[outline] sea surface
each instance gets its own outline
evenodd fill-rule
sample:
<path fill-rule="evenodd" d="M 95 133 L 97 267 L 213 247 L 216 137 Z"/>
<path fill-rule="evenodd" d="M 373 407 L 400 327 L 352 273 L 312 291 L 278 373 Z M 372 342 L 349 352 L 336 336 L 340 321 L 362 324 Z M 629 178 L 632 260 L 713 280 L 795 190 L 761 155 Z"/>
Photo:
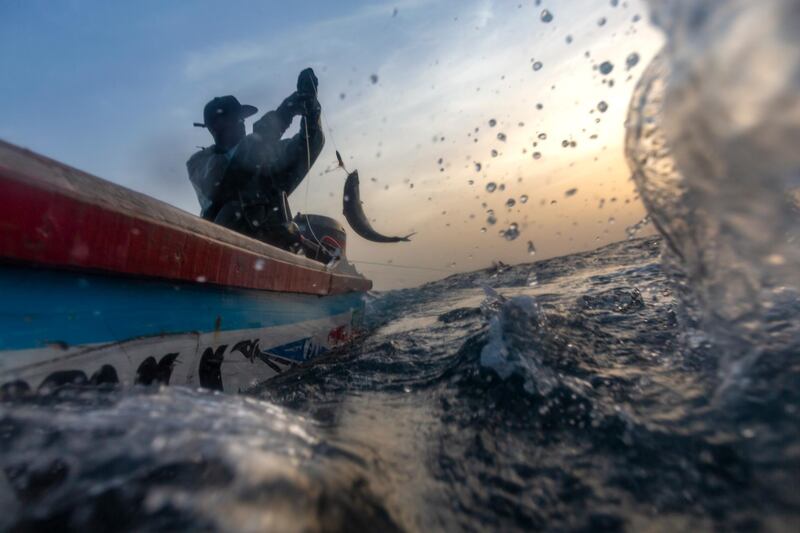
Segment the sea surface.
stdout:
<path fill-rule="evenodd" d="M 350 347 L 282 375 L 243 396 L 176 387 L 94 390 L 64 388 L 48 395 L 0 403 L 0 531 L 541 531 L 798 531 L 800 527 L 800 245 L 800 9 L 796 0 L 649 0 L 650 19 L 663 30 L 667 43 L 640 78 L 627 115 L 625 147 L 628 163 L 648 216 L 631 233 L 650 223 L 659 236 L 628 240 L 594 251 L 511 267 L 500 264 L 482 271 L 458 274 L 422 287 L 370 295 L 364 330 Z"/>
<path fill-rule="evenodd" d="M 196 531 L 308 531 L 539 530 L 558 531 L 793 530 L 800 517 L 800 370 L 795 351 L 774 353 L 740 382 L 719 390 L 725 381 L 712 346 L 682 326 L 682 303 L 661 264 L 662 239 L 650 238 L 616 243 L 596 251 L 511 267 L 501 265 L 482 271 L 458 275 L 418 288 L 371 295 L 365 332 L 349 348 L 267 382 L 249 395 L 229 395 L 177 387 L 137 388 L 131 391 L 64 389 L 53 395 L 0 405 L 0 461 L 5 474 L 0 490 L 0 528 L 15 531 L 189 530 Z"/>

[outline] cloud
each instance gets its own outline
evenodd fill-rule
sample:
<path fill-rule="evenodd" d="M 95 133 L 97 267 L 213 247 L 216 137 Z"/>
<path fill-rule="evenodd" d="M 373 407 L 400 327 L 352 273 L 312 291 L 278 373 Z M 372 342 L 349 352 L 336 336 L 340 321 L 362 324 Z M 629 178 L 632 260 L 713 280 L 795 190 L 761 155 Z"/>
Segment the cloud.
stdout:
<path fill-rule="evenodd" d="M 312 22 L 306 26 L 270 33 L 268 42 L 261 39 L 246 39 L 239 42 L 217 44 L 207 49 L 190 53 L 183 68 L 184 75 L 189 79 L 195 81 L 218 74 L 223 71 L 249 64 L 291 63 L 295 60 L 317 56 L 334 57 L 347 49 L 356 51 L 360 54 L 369 53 L 369 48 L 364 47 L 364 34 L 369 34 L 371 29 L 377 28 L 379 23 L 392 21 L 391 15 L 394 9 L 404 13 L 418 10 L 432 3 L 433 0 L 407 0 L 363 5 L 349 13 L 332 18 Z"/>
<path fill-rule="evenodd" d="M 196 81 L 218 72 L 235 67 L 247 62 L 263 59 L 267 50 L 264 45 L 253 43 L 233 43 L 219 46 L 209 50 L 192 54 L 189 58 L 183 70 L 185 76 L 191 80 Z"/>

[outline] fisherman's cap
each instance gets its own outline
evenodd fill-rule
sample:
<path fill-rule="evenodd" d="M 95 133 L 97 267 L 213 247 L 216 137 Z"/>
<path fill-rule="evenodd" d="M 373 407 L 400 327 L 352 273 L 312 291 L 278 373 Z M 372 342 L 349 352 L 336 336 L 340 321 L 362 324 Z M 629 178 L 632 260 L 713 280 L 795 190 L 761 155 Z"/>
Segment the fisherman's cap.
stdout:
<path fill-rule="evenodd" d="M 233 95 L 227 95 L 214 98 L 205 105 L 204 112 L 204 122 L 203 126 L 208 127 L 214 122 L 216 118 L 223 116 L 234 116 L 238 118 L 243 119 L 255 114 L 259 111 L 256 107 L 249 105 L 242 105 Z"/>

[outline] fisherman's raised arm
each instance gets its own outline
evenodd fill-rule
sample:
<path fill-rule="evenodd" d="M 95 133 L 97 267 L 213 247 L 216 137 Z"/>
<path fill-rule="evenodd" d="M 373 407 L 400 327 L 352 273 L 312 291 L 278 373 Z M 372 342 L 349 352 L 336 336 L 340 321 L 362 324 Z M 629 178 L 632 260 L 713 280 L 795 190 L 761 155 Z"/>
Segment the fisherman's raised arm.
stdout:
<path fill-rule="evenodd" d="M 321 151 L 324 144 L 324 138 L 320 121 L 320 106 L 316 97 L 317 79 L 310 67 L 301 72 L 298 78 L 297 90 L 284 100 L 276 110 L 267 113 L 253 125 L 253 153 L 259 153 L 267 175 L 271 178 L 270 186 L 290 194 L 302 180 Z M 281 139 L 295 116 L 302 116 L 299 133 L 289 139 Z M 306 131 L 308 138 L 306 143 Z"/>
<path fill-rule="evenodd" d="M 276 175 L 279 179 L 275 184 L 280 190 L 284 190 L 288 194 L 295 190 L 305 177 L 323 149 L 325 140 L 320 121 L 318 106 L 316 111 L 311 111 L 301 119 L 300 131 L 290 139 L 281 141 L 280 152 L 276 167 L 280 169 Z"/>

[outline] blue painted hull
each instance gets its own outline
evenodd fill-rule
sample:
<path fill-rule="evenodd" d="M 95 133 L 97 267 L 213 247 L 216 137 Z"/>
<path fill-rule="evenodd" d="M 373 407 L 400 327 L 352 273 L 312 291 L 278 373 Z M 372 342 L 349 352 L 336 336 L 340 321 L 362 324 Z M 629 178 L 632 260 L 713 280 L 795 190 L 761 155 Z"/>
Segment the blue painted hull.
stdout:
<path fill-rule="evenodd" d="M 186 284 L 53 270 L 41 270 L 0 266 L 0 386 L 33 389 L 46 388 L 68 382 L 119 383 L 123 385 L 165 383 L 202 386 L 234 392 L 244 390 L 277 374 L 296 363 L 305 361 L 348 341 L 363 311 L 364 293 L 356 292 L 322 297 L 309 295 L 237 289 L 201 284 Z"/>

